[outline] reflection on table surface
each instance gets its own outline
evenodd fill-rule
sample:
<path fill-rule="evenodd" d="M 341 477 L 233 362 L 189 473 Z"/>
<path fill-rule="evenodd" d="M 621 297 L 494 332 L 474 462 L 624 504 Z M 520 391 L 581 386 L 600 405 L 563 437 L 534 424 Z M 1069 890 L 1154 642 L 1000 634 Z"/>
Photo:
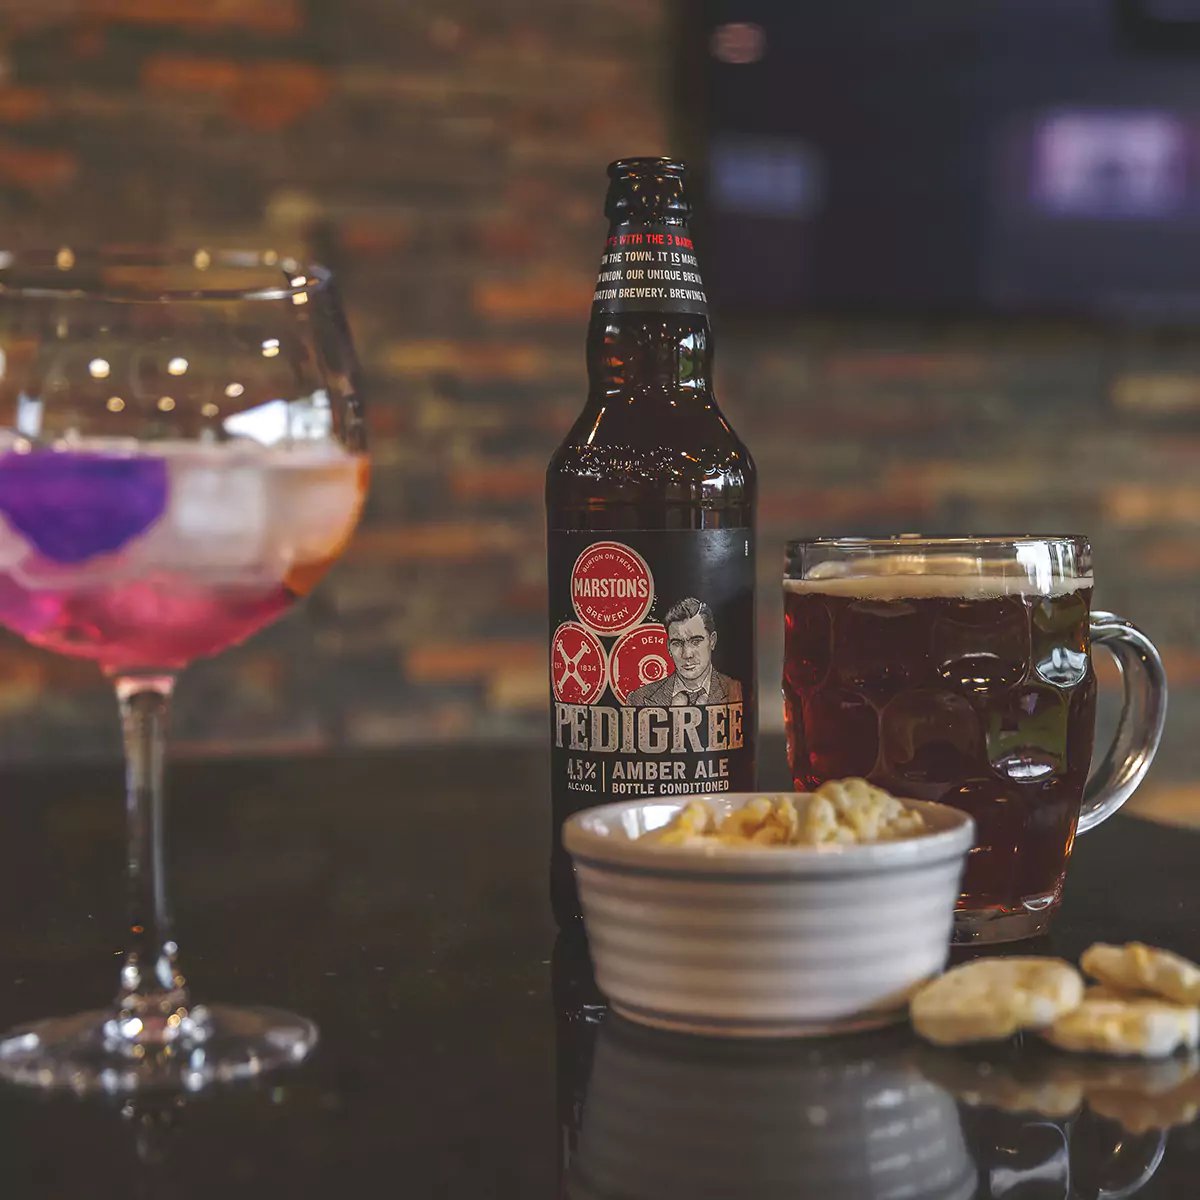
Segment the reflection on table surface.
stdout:
<path fill-rule="evenodd" d="M 613 1037 L 601 999 L 569 953 L 556 955 L 545 887 L 547 817 L 537 797 L 546 777 L 541 753 L 481 747 L 449 756 L 437 749 L 381 755 L 181 764 L 175 773 L 171 856 L 186 898 L 179 916 L 197 979 L 226 978 L 238 1003 L 273 997 L 316 1018 L 324 1038 L 311 1062 L 248 1088 L 212 1089 L 170 1109 L 121 1111 L 121 1104 L 0 1087 L 3 1200 L 169 1197 L 173 1200 L 309 1200 L 379 1192 L 421 1200 L 548 1200 L 598 1184 L 578 1167 L 583 1133 L 588 1156 L 605 1150 L 593 1137 L 590 1063 L 601 1031 Z M 100 1004 L 111 991 L 111 955 L 95 953 L 98 929 L 119 929 L 123 890 L 110 864 L 122 854 L 118 771 L 90 768 L 8 777 L 0 812 L 0 909 L 5 915 L 0 982 L 0 1029 L 59 1007 L 64 984 Z M 846 1073 L 876 1045 L 889 1050 L 884 1069 L 913 1095 L 926 1086 L 930 1116 L 949 1128 L 943 1162 L 958 1163 L 962 1145 L 979 1195 L 1024 1200 L 1065 1194 L 1052 1174 L 1067 1145 L 1073 1199 L 1115 1195 L 1152 1166 L 1164 1115 L 1142 1114 L 1149 1132 L 1131 1134 L 1113 1119 L 1102 1092 L 1125 1094 L 1111 1062 L 1084 1086 L 1088 1107 L 1042 1115 L 1015 1099 L 1008 1114 L 975 1076 L 947 1078 L 921 1053 L 914 1076 L 903 1055 L 924 1050 L 895 1030 L 878 1038 L 781 1044 L 772 1050 L 793 1071 L 814 1051 L 825 1068 Z M 1091 942 L 1141 939 L 1200 959 L 1200 898 L 1194 882 L 1200 835 L 1118 817 L 1080 842 L 1061 914 L 1046 942 L 1021 948 L 1075 960 Z M 1165 1155 L 1136 1194 L 1139 1200 L 1192 1200 L 1200 1167 L 1200 1121 L 1165 1130 Z M 1156 1078 L 1141 1090 L 1188 1118 L 1187 1096 L 1168 1078 Z M 789 1199 L 843 1200 L 793 1179 Z M 708 1153 L 725 1119 L 722 1109 L 694 1141 Z M 655 1200 L 670 1200 L 690 1186 L 685 1172 Z M 646 1053 L 641 1039 L 615 1056 L 617 1066 Z M 1010 1054 L 1019 1087 L 1029 1049 Z M 722 1069 L 738 1077 L 737 1044 Z M 975 1060 L 950 1053 L 946 1071 Z"/>
<path fill-rule="evenodd" d="M 923 1045 L 903 1025 L 874 1034 L 796 1041 L 720 1041 L 659 1032 L 606 1013 L 581 941 L 560 938 L 554 959 L 563 1194 L 574 1200 L 767 1200 L 813 1196 L 852 1200 L 1109 1200 L 1181 1195 L 1158 1175 L 1170 1138 L 1200 1136 L 1200 1058 L 1186 1055 L 1150 1062 L 1070 1056 L 1029 1040 L 979 1051 L 946 1050 Z"/>

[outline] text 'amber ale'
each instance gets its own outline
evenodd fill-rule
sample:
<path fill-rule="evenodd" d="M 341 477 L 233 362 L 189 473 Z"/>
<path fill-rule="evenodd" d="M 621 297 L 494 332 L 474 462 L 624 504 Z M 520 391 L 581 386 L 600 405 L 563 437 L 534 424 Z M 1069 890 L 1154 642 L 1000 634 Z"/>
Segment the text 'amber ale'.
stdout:
<path fill-rule="evenodd" d="M 1060 580 L 1040 594 L 1012 580 L 931 575 L 785 580 L 784 692 L 789 754 L 796 789 L 806 791 L 830 778 L 860 775 L 899 796 L 945 802 L 968 812 L 976 822 L 976 845 L 967 862 L 961 906 L 976 909 L 1045 905 L 1057 902 L 1078 819 L 1093 746 L 1096 687 L 1088 652 L 1091 580 Z"/>
<path fill-rule="evenodd" d="M 712 342 L 706 297 L 689 229 L 683 163 L 665 158 L 630 158 L 611 163 L 605 213 L 610 222 L 595 293 L 587 341 L 588 397 L 582 412 L 549 464 L 547 482 L 553 839 L 552 900 L 560 925 L 579 919 L 572 867 L 560 843 L 561 822 L 573 812 L 612 800 L 753 789 L 756 724 L 754 633 L 754 464 L 717 405 L 712 386 Z"/>

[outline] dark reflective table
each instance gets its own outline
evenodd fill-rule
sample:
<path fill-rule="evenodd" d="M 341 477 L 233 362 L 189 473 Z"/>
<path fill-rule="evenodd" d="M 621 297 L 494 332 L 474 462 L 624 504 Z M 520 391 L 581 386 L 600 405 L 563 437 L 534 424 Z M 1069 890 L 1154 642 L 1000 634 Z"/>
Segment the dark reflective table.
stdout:
<path fill-rule="evenodd" d="M 1153 1067 L 1066 1058 L 1035 1046 L 1005 1046 L 981 1055 L 924 1048 L 900 1028 L 855 1037 L 775 1044 L 714 1042 L 650 1032 L 606 1015 L 577 939 L 556 940 L 546 903 L 546 763 L 538 751 L 482 748 L 321 759 L 181 764 L 173 771 L 169 854 L 185 965 L 198 998 L 286 1005 L 319 1021 L 324 1039 L 310 1064 L 249 1087 L 133 1103 L 0 1089 L 0 1184 L 4 1197 L 337 1197 L 356 1194 L 479 1200 L 620 1200 L 830 1198 L 1184 1198 L 1200 1194 L 1200 1073 L 1180 1059 Z M 108 1000 L 122 925 L 120 780 L 115 769 L 10 773 L 0 778 L 0 1022 L 3 1026 Z M 1090 941 L 1138 938 L 1200 958 L 1200 836 L 1120 817 L 1078 842 L 1065 907 L 1052 938 L 1032 949 L 1075 957 Z M 781 747 L 767 743 L 763 786 L 783 786 Z"/>

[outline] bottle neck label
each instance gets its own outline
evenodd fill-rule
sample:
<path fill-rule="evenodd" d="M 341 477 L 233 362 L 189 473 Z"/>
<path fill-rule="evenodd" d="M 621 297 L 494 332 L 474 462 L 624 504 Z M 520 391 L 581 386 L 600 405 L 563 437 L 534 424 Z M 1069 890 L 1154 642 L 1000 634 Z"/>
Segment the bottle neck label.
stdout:
<path fill-rule="evenodd" d="M 690 233 L 685 225 L 635 222 L 612 227 L 606 242 L 593 300 L 592 315 L 647 312 L 708 315 L 707 299 Z"/>

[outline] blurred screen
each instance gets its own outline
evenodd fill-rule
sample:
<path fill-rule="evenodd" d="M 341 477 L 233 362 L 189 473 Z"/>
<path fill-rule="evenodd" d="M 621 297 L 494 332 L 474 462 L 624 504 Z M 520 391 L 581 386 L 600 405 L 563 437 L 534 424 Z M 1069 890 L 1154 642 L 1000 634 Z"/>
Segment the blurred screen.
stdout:
<path fill-rule="evenodd" d="M 706 260 L 711 293 L 724 308 L 785 311 L 799 308 L 1009 311 L 1189 318 L 1200 314 L 1200 0 L 837 0 L 705 0 L 694 63 L 703 94 Z"/>

